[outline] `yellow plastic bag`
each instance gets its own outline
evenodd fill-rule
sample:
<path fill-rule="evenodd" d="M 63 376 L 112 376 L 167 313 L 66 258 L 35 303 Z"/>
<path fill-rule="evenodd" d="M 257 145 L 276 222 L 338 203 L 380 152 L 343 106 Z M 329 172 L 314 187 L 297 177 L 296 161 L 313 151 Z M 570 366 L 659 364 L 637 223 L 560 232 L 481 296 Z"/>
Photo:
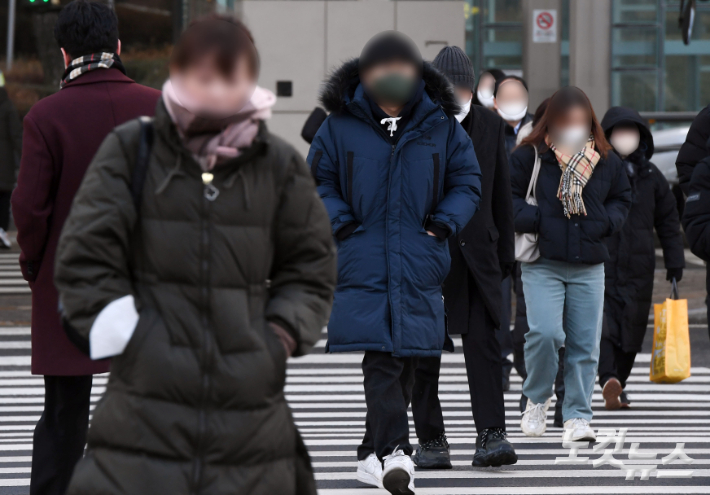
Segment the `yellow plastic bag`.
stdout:
<path fill-rule="evenodd" d="M 690 376 L 691 362 L 687 304 L 687 300 L 678 298 L 677 286 L 674 278 L 671 296 L 663 304 L 654 304 L 654 333 L 652 353 L 650 368 L 650 381 L 657 383 L 674 383 L 682 381 Z"/>

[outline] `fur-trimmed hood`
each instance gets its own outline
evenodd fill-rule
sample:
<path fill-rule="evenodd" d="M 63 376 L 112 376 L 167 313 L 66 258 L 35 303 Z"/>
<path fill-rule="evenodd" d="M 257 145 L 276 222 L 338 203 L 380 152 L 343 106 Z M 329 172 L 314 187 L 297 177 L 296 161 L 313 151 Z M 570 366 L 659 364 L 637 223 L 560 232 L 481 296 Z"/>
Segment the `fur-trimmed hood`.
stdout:
<path fill-rule="evenodd" d="M 345 63 L 339 68 L 333 71 L 324 83 L 321 90 L 320 99 L 323 106 L 331 113 L 338 114 L 344 112 L 354 96 L 355 91 L 360 82 L 358 65 L 359 59 L 354 58 Z M 425 90 L 432 102 L 440 106 L 447 116 L 453 118 L 460 110 L 453 89 L 444 75 L 428 62 L 424 62 L 422 76 L 425 83 Z"/>

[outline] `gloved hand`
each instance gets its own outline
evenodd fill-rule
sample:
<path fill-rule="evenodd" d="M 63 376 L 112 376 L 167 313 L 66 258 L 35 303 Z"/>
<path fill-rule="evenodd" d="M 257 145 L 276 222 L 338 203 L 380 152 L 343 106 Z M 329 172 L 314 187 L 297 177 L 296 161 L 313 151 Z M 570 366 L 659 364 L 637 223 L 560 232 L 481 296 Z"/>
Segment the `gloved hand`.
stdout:
<path fill-rule="evenodd" d="M 515 266 L 515 262 L 501 262 L 499 263 L 502 275 L 502 280 L 504 280 L 513 273 Z"/>
<path fill-rule="evenodd" d="M 682 278 L 683 274 L 683 268 L 669 268 L 671 269 L 667 269 L 667 275 L 666 280 L 671 282 L 674 277 L 676 281 L 676 282 L 680 282 Z"/>

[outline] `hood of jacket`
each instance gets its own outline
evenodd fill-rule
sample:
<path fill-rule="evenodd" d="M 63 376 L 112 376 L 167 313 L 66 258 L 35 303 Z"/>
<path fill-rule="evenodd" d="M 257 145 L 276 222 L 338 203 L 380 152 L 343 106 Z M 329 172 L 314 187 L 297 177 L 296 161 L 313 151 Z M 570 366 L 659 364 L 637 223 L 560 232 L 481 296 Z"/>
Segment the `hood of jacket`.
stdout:
<path fill-rule="evenodd" d="M 652 135 L 647 123 L 636 110 L 626 107 L 617 106 L 609 109 L 602 120 L 601 125 L 608 140 L 615 125 L 632 123 L 636 124 L 639 129 L 641 137 L 641 142 L 646 145 L 645 158 L 650 159 L 654 152 L 654 143 Z"/>
<path fill-rule="evenodd" d="M 324 107 L 331 113 L 339 114 L 347 110 L 351 104 L 356 104 L 358 97 L 355 92 L 360 84 L 358 64 L 358 57 L 346 62 L 340 67 L 332 72 L 328 79 L 324 82 L 320 96 L 320 100 Z M 445 76 L 428 62 L 424 62 L 422 76 L 425 83 L 425 92 L 434 104 L 440 106 L 448 117 L 453 118 L 460 110 L 452 88 Z"/>

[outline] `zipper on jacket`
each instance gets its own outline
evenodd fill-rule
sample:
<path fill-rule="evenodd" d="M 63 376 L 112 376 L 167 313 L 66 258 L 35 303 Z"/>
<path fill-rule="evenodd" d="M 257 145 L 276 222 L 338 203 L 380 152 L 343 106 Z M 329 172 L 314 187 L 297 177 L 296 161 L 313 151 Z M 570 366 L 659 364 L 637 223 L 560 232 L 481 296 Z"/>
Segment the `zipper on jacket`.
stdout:
<path fill-rule="evenodd" d="M 435 153 L 432 155 L 434 168 L 433 173 L 433 191 L 431 212 L 433 213 L 436 208 L 438 204 L 439 189 L 440 175 L 440 157 L 439 153 Z"/>
<path fill-rule="evenodd" d="M 347 155 L 347 165 L 346 163 L 347 171 L 347 200 L 352 207 L 353 204 L 353 183 L 354 167 L 353 163 L 354 159 L 354 152 L 348 150 Z"/>
<path fill-rule="evenodd" d="M 202 328 L 199 357 L 199 363 L 201 374 L 200 397 L 198 407 L 198 426 L 196 454 L 193 466 L 192 485 L 191 494 L 199 495 L 204 463 L 205 436 L 207 427 L 208 400 L 211 386 L 210 371 L 212 360 L 211 337 L 210 286 L 210 272 L 211 242 L 210 221 L 212 204 L 219 193 L 212 183 L 213 176 L 206 180 L 203 176 L 203 187 L 201 216 L 200 273 L 200 320 Z"/>

